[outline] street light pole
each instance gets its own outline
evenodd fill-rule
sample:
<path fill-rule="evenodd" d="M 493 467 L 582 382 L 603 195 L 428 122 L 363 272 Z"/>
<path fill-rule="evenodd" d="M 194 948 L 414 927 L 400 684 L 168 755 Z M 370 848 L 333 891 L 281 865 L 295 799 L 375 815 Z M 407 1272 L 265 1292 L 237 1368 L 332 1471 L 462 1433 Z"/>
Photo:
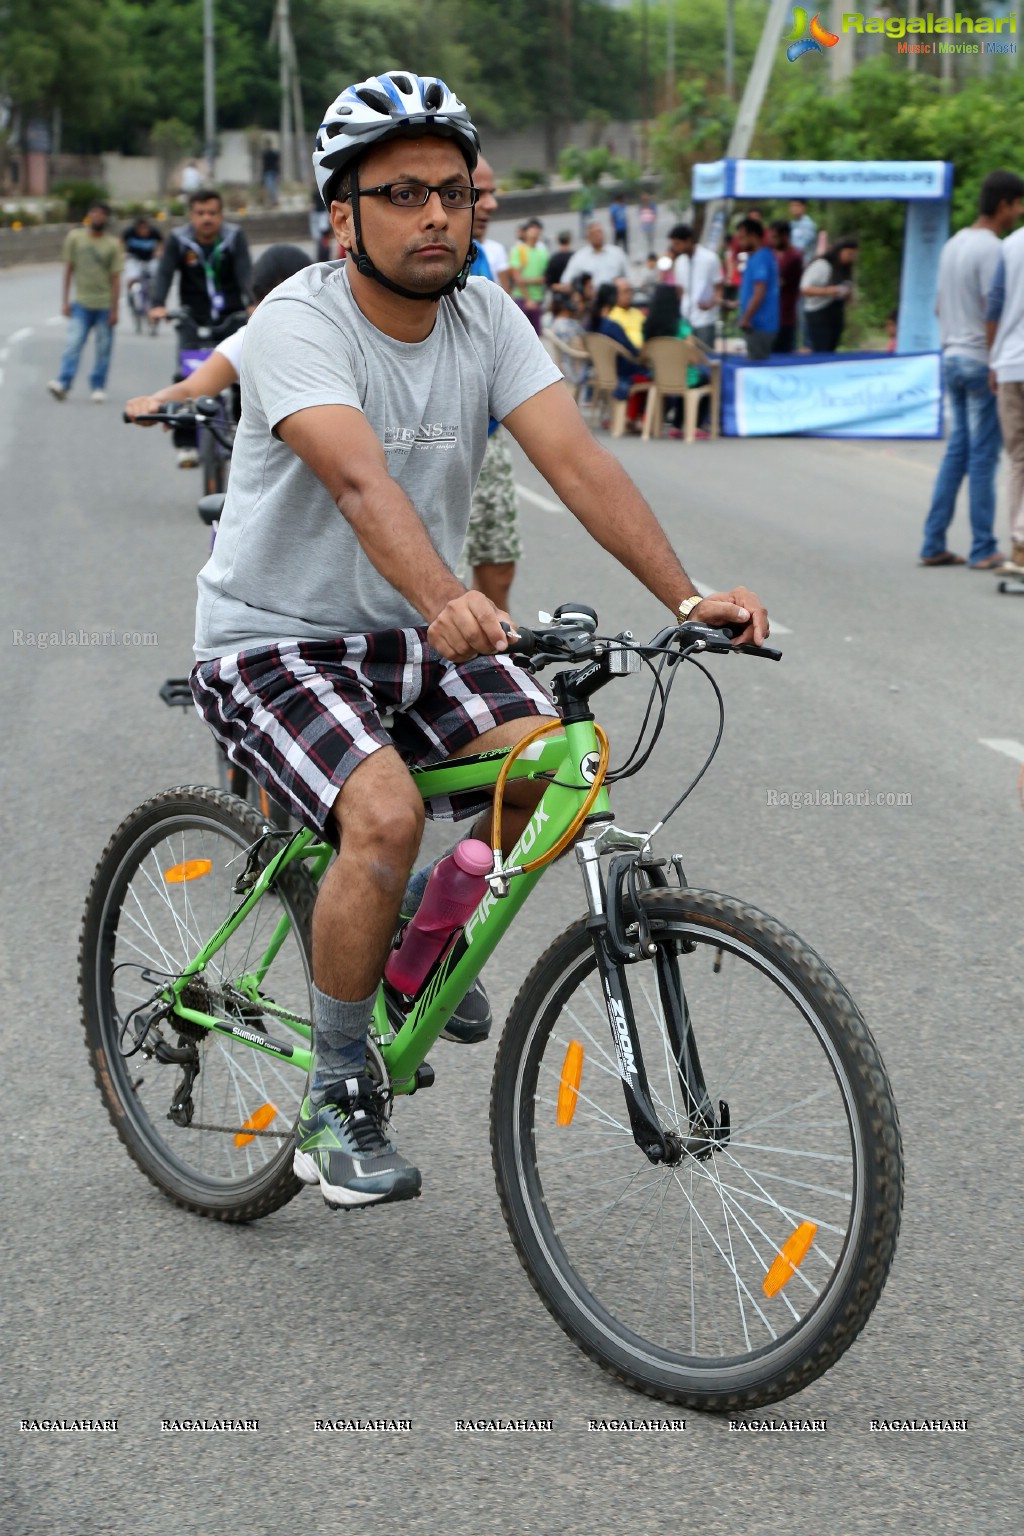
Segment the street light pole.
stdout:
<path fill-rule="evenodd" d="M 731 100 L 735 98 L 735 0 L 727 0 L 726 11 L 725 60 L 725 95 Z"/>
<path fill-rule="evenodd" d="M 215 179 L 216 143 L 216 110 L 214 32 L 214 0 L 203 0 L 204 93 L 204 120 L 205 154 L 210 182 Z"/>

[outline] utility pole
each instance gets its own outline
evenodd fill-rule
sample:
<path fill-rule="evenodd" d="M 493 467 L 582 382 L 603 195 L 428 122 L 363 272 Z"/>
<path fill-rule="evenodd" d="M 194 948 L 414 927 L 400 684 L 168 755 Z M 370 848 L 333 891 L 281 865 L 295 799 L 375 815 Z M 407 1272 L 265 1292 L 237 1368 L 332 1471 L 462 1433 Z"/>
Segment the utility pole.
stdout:
<path fill-rule="evenodd" d="M 778 53 L 783 30 L 790 16 L 791 0 L 772 0 L 726 151 L 727 157 L 737 159 L 745 158 L 754 134 L 760 109 Z M 721 243 L 725 228 L 726 200 L 719 199 L 709 202 L 705 212 L 702 234 L 703 243 L 717 248 Z"/>
<path fill-rule="evenodd" d="M 733 100 L 735 95 L 735 0 L 727 0 L 726 9 L 725 58 L 725 94 L 729 100 Z"/>
<path fill-rule="evenodd" d="M 666 96 L 665 111 L 671 111 L 675 105 L 676 65 L 675 48 L 675 27 L 676 21 L 675 8 L 675 0 L 668 0 L 667 7 L 666 68 Z"/>
<path fill-rule="evenodd" d="M 207 164 L 209 181 L 215 181 L 216 141 L 215 47 L 214 26 L 214 0 L 203 0 L 204 97 L 204 119 L 205 157 Z"/>
<path fill-rule="evenodd" d="M 649 0 L 642 0 L 641 21 L 641 107 L 642 122 L 641 126 L 642 150 L 642 158 L 645 169 L 648 163 L 648 138 L 650 107 L 649 70 Z"/>
<path fill-rule="evenodd" d="M 940 77 L 944 86 L 949 86 L 952 80 L 953 55 L 949 53 L 942 53 L 941 58 L 941 70 Z M 943 0 L 943 17 L 952 23 L 954 15 L 953 0 Z"/>
<path fill-rule="evenodd" d="M 277 0 L 270 36 L 271 47 L 276 45 L 279 55 L 279 91 L 280 95 L 279 144 L 282 181 L 298 181 L 303 179 L 300 173 L 298 162 L 304 136 L 304 114 L 300 79 L 294 42 L 290 25 L 290 0 Z"/>
<path fill-rule="evenodd" d="M 856 59 L 856 34 L 850 34 L 843 39 L 842 44 L 829 49 L 829 64 L 833 90 L 852 75 Z M 833 32 L 842 36 L 842 18 L 846 5 L 846 0 L 832 0 L 831 15 L 831 27 Z"/>

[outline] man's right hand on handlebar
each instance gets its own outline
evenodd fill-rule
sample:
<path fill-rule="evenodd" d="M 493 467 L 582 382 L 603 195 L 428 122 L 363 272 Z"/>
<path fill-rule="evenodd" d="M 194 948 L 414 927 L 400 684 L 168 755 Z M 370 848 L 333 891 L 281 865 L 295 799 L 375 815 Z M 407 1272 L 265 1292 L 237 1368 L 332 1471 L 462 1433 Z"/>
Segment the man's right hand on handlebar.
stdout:
<path fill-rule="evenodd" d="M 445 658 L 454 662 L 465 662 L 477 656 L 504 653 L 508 651 L 508 638 L 501 626 L 503 622 L 513 627 L 509 614 L 496 607 L 482 592 L 472 590 L 463 592 L 448 601 L 430 624 L 427 634 L 428 643 Z"/>
<path fill-rule="evenodd" d="M 701 623 L 715 627 L 740 626 L 734 638 L 734 644 L 752 643 L 760 646 L 771 631 L 766 608 L 756 594 L 744 587 L 736 587 L 728 592 L 711 594 L 694 606 L 690 616 Z"/>

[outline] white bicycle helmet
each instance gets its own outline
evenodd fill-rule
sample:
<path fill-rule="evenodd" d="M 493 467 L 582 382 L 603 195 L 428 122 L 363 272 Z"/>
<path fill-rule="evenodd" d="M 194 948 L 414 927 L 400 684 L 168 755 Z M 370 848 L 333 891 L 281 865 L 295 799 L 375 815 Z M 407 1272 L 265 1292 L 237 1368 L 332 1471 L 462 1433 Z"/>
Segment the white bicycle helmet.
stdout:
<path fill-rule="evenodd" d="M 312 158 L 318 187 L 326 203 L 326 191 L 329 181 L 372 144 L 408 133 L 412 136 L 426 132 L 455 139 L 466 158 L 471 173 L 479 157 L 479 137 L 464 104 L 441 79 L 394 70 L 347 87 L 327 110 L 316 137 Z"/>

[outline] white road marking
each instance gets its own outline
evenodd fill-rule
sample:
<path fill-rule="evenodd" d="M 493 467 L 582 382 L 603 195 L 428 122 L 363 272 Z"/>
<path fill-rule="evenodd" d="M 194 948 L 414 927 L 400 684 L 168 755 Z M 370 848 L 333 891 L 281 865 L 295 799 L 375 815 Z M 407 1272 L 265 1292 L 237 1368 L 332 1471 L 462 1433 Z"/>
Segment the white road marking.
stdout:
<path fill-rule="evenodd" d="M 527 502 L 550 514 L 560 514 L 568 511 L 562 503 L 553 501 L 519 482 L 515 482 L 515 489 L 518 495 Z M 774 635 L 788 635 L 792 633 L 790 629 L 772 618 L 771 623 L 771 630 Z M 719 589 L 695 580 L 694 584 L 697 590 L 703 596 L 707 596 Z"/>
<path fill-rule="evenodd" d="M 9 354 L 9 347 L 5 346 L 0 349 L 0 363 L 5 362 Z"/>
<path fill-rule="evenodd" d="M 1024 764 L 1024 745 L 1012 739 L 993 739 L 979 738 L 979 742 L 993 750 L 1009 757 L 1018 763 Z"/>
<path fill-rule="evenodd" d="M 61 324 L 65 323 L 65 317 L 61 315 L 47 317 L 45 324 L 49 326 L 61 325 Z"/>
<path fill-rule="evenodd" d="M 553 501 L 516 481 L 515 486 L 516 492 L 522 499 L 544 511 L 553 514 L 564 514 L 567 510 L 563 504 Z"/>
<path fill-rule="evenodd" d="M 0 385 L 2 385 L 4 376 L 2 367 L 0 370 Z"/>
<path fill-rule="evenodd" d="M 18 330 L 8 338 L 8 343 L 11 344 L 25 338 L 29 337 L 32 333 L 32 327 L 27 327 Z"/>

